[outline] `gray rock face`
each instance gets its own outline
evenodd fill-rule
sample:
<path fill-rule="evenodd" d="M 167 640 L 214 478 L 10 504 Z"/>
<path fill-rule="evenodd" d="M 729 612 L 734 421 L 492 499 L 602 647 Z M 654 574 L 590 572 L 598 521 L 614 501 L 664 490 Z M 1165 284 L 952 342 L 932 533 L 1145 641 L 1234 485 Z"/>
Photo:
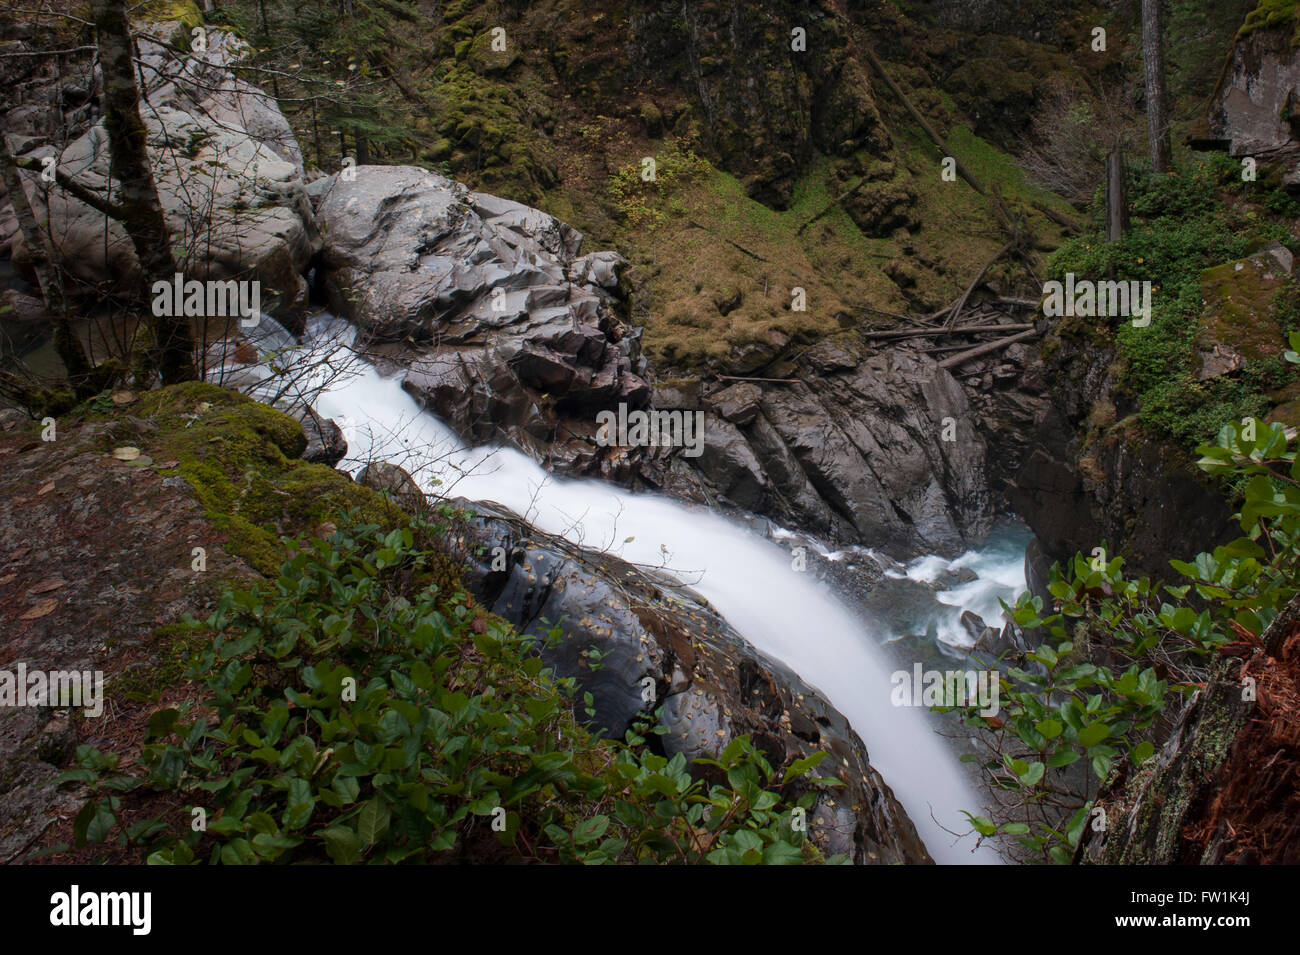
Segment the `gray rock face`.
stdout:
<path fill-rule="evenodd" d="M 550 215 L 517 203 L 472 192 L 436 173 L 417 168 L 363 166 L 350 181 L 337 175 L 320 186 L 317 210 L 325 241 L 321 279 L 332 306 L 378 340 L 407 340 L 421 347 L 404 377 L 404 387 L 470 441 L 504 441 L 570 471 L 618 474 L 614 451 L 596 446 L 596 411 L 623 403 L 634 409 L 646 405 L 650 386 L 632 371 L 636 345 L 615 311 L 623 261 L 615 252 L 599 252 L 575 258 L 583 236 Z"/>
<path fill-rule="evenodd" d="M 1300 187 L 1300 174 L 1296 170 L 1296 161 L 1300 156 L 1300 109 L 1300 53 L 1291 48 L 1291 24 L 1282 29 L 1256 29 L 1235 43 L 1231 61 L 1214 93 L 1207 116 L 1208 131 L 1202 134 L 1210 144 L 1227 148 L 1234 157 L 1254 157 L 1257 161 L 1275 164 L 1281 168 L 1284 183 L 1291 187 Z"/>
<path fill-rule="evenodd" d="M 1131 410 L 1109 405 L 1117 391 L 1113 382 L 1114 346 L 1052 332 L 1050 355 L 1039 372 L 1049 384 L 1047 405 L 1029 435 L 1030 450 L 1006 491 L 1011 504 L 1037 535 L 1046 565 L 1071 558 L 1077 552 L 1089 553 L 1104 541 L 1111 555 L 1124 554 L 1127 569 L 1161 578 L 1170 576 L 1169 557 L 1196 554 L 1234 537 L 1230 508 L 1193 466 L 1186 450 L 1116 427 L 1091 435 L 1089 421 L 1106 417 L 1121 418 Z"/>
<path fill-rule="evenodd" d="M 985 443 L 972 427 L 972 414 L 964 392 L 951 376 L 927 358 L 892 349 L 863 360 L 838 346 L 811 352 L 796 384 L 745 382 L 705 386 L 706 446 L 694 469 L 702 481 L 701 500 L 715 500 L 760 513 L 835 542 L 865 544 L 904 558 L 925 552 L 956 554 L 987 532 L 992 511 L 984 474 Z M 658 483 L 662 459 L 646 461 L 637 473 L 650 484 Z M 675 395 L 671 389 L 656 389 L 667 399 Z"/>
<path fill-rule="evenodd" d="M 416 513 L 424 509 L 425 495 L 411 475 L 401 467 L 383 462 L 375 462 L 365 466 L 357 476 L 357 483 L 391 496 L 395 503 L 412 513 Z"/>
<path fill-rule="evenodd" d="M 303 183 L 302 157 L 289 125 L 270 96 L 236 77 L 231 70 L 250 48 L 226 30 L 208 30 L 208 52 L 179 58 L 160 44 L 141 37 L 139 44 L 145 79 L 143 117 L 147 130 L 152 169 L 174 246 L 185 251 L 177 254 L 178 264 L 190 278 L 260 280 L 262 309 L 283 318 L 300 314 L 306 305 L 307 285 L 301 274 L 318 245 Z M 29 174 L 24 182 L 39 219 L 48 214 L 57 254 L 71 274 L 88 285 L 126 294 L 138 288 L 139 268 L 126 230 L 57 187 L 45 192 Z M 101 121 L 70 143 L 58 158 L 58 168 L 95 193 L 104 194 L 109 182 L 108 138 Z M 26 255 L 17 236 L 12 250 L 20 269 Z M 31 149 L 29 156 L 55 155 L 52 146 Z M 166 24 L 153 32 L 167 34 Z"/>
<path fill-rule="evenodd" d="M 819 749 L 829 754 L 822 769 L 846 782 L 845 788 L 820 799 L 810 814 L 809 835 L 830 852 L 844 852 L 861 864 L 917 863 L 931 861 L 912 824 L 886 784 L 869 763 L 864 744 L 842 716 L 794 673 L 757 652 L 693 592 L 614 558 L 586 551 L 541 534 L 510 513 L 473 503 L 478 516 L 458 529 L 458 544 L 468 564 L 465 583 L 482 603 L 524 632 L 540 637 L 556 626 L 564 637 L 542 655 L 560 676 L 573 676 L 594 699 L 595 722 L 620 739 L 639 714 L 650 714 L 660 706 L 668 733 L 660 738 L 668 754 L 716 757 L 734 737 L 747 733 L 775 766 Z M 590 663 L 593 648 L 601 654 L 598 667 Z"/>
<path fill-rule="evenodd" d="M 648 408 L 651 387 L 632 370 L 639 356 L 632 331 L 619 316 L 623 260 L 614 252 L 596 252 L 575 259 L 582 237 L 557 219 L 516 203 L 474 193 L 436 173 L 412 167 L 358 167 L 350 180 L 339 175 L 312 187 L 325 244 L 320 275 L 333 308 L 379 339 L 409 343 L 403 386 L 469 442 L 508 442 L 558 472 L 592 475 L 760 513 L 833 540 L 885 548 L 903 558 L 924 552 L 958 554 L 986 532 L 992 511 L 984 474 L 985 441 L 975 432 L 965 394 L 953 378 L 930 359 L 895 349 L 863 359 L 849 347 L 822 343 L 793 365 L 797 383 L 665 381 L 655 389 L 659 410 L 704 413 L 704 448 L 698 457 L 685 455 L 686 446 L 653 446 L 630 437 L 628 448 L 598 441 L 598 412 Z M 753 350 L 753 370 L 762 369 L 791 344 L 783 335 Z"/>

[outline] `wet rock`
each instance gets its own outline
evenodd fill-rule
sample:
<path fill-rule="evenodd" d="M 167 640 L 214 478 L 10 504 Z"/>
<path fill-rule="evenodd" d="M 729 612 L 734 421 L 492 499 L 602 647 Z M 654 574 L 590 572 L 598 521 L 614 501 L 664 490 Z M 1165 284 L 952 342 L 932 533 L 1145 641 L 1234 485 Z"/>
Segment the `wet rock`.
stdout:
<path fill-rule="evenodd" d="M 762 397 L 762 390 L 754 383 L 740 382 L 726 388 L 710 397 L 709 402 L 716 412 L 728 421 L 739 427 L 743 427 L 751 423 L 759 414 Z"/>
<path fill-rule="evenodd" d="M 11 289 L 6 289 L 0 296 L 0 338 L 7 348 L 20 355 L 34 347 L 51 336 L 50 317 L 47 313 L 42 299 Z M 3 236 L 0 236 L 0 247 L 3 247 Z"/>
<path fill-rule="evenodd" d="M 757 510 L 764 504 L 767 487 L 767 478 L 751 447 L 734 425 L 714 417 L 706 417 L 704 450 L 695 465 L 722 497 L 739 507 L 748 510 Z"/>
<path fill-rule="evenodd" d="M 1211 487 L 1182 450 L 1129 427 L 1103 427 L 1119 415 L 1110 401 L 1115 394 L 1113 347 L 1106 342 L 1053 330 L 1041 369 L 1047 402 L 1039 418 L 1027 433 L 1030 449 L 1006 488 L 1007 501 L 1035 532 L 1048 563 L 1067 560 L 1106 541 L 1112 554 L 1124 554 L 1127 568 L 1162 579 L 1170 575 L 1168 556 L 1204 551 L 1233 538 L 1231 512 L 1218 489 Z"/>
<path fill-rule="evenodd" d="M 805 753 L 821 749 L 831 756 L 823 766 L 847 783 L 845 788 L 820 797 L 811 815 L 810 832 L 828 851 L 846 852 L 858 863 L 929 862 L 911 822 L 868 761 L 864 745 L 842 716 L 786 667 L 758 653 L 695 594 L 666 577 L 541 534 L 504 510 L 472 503 L 479 516 L 458 529 L 455 543 L 467 561 L 466 584 L 481 602 L 525 632 L 540 636 L 557 626 L 563 634 L 558 644 L 541 652 L 561 676 L 573 676 L 594 698 L 595 722 L 620 737 L 633 721 L 662 705 L 667 734 L 660 737 L 667 753 L 716 756 L 736 736 L 747 733 L 776 766 Z M 591 666 L 591 649 L 599 651 L 600 665 Z M 504 570 L 496 560 L 499 554 L 509 555 Z"/>
<path fill-rule="evenodd" d="M 972 644 L 979 643 L 985 636 L 986 631 L 992 630 L 979 615 L 971 611 L 963 611 L 960 616 L 960 622 Z"/>
<path fill-rule="evenodd" d="M 656 381 L 652 387 L 651 404 L 655 409 L 682 409 L 693 410 L 701 407 L 700 384 L 699 379 L 672 379 L 663 381 Z"/>
<path fill-rule="evenodd" d="M 424 493 L 411 475 L 402 467 L 382 462 L 374 462 L 363 468 L 356 478 L 357 483 L 378 491 L 391 495 L 396 504 L 411 513 L 418 513 L 425 508 L 426 500 Z"/>
<path fill-rule="evenodd" d="M 920 552 L 956 554 L 988 528 L 991 516 L 983 474 L 983 441 L 970 430 L 967 400 L 960 386 L 933 362 L 895 350 L 871 356 L 850 372 L 821 377 L 812 388 L 800 385 L 765 390 L 761 410 L 833 514 L 831 532 L 832 539 L 860 541 L 910 556 Z M 944 420 L 951 418 L 960 440 L 943 442 Z M 802 520 L 803 525 L 820 534 L 821 528 Z"/>
<path fill-rule="evenodd" d="M 348 445 L 342 430 L 334 420 L 320 417 L 313 412 L 300 420 L 307 438 L 307 445 L 301 457 L 306 461 L 334 466 L 347 455 Z"/>
<path fill-rule="evenodd" d="M 400 361 L 407 367 L 402 386 L 470 441 L 502 440 L 549 463 L 596 471 L 617 469 L 594 440 L 596 412 L 624 403 L 633 410 L 647 405 L 651 388 L 631 368 L 639 355 L 634 338 L 613 309 L 624 261 L 615 253 L 598 252 L 574 259 L 583 237 L 558 219 L 518 203 L 470 191 L 438 174 L 413 167 L 362 166 L 351 181 L 334 176 L 321 188 L 317 211 L 326 236 L 321 279 L 334 308 L 376 338 L 408 341 L 417 347 Z"/>

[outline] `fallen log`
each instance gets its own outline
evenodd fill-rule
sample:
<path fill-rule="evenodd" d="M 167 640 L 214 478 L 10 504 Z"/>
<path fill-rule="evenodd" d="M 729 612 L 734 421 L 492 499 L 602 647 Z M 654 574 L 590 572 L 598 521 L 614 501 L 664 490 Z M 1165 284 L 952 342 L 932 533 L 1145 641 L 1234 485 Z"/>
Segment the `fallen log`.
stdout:
<path fill-rule="evenodd" d="M 985 265 L 975 277 L 958 300 L 945 322 L 945 327 L 951 327 L 955 322 L 965 304 L 974 290 L 994 264 L 1015 246 L 1016 242 L 1013 240 L 1002 247 Z"/>
<path fill-rule="evenodd" d="M 902 321 L 924 326 L 926 322 L 932 320 L 932 316 L 911 316 L 882 309 L 872 306 L 864 306 L 865 310 L 877 314 L 882 315 Z"/>
<path fill-rule="evenodd" d="M 967 361 L 1001 349 L 1012 344 L 1037 335 L 1036 329 L 1030 329 L 1019 334 L 975 347 L 939 362 L 939 367 L 946 369 L 952 369 Z"/>
<path fill-rule="evenodd" d="M 868 180 L 869 176 L 862 176 L 858 182 L 827 205 L 800 226 L 796 234 L 801 236 L 806 229 L 829 212 L 829 211 L 859 190 Z"/>
<path fill-rule="evenodd" d="M 716 377 L 722 380 L 742 381 L 791 384 L 796 383 L 802 383 L 802 379 L 787 379 L 723 375 L 717 375 Z"/>
<path fill-rule="evenodd" d="M 863 337 L 870 340 L 883 339 L 897 339 L 917 337 L 934 337 L 963 334 L 993 333 L 1002 332 L 1023 332 L 1034 328 L 1033 324 L 1003 324 L 1001 325 L 980 325 L 949 328 L 939 327 L 915 329 L 895 330 L 865 333 Z"/>
<path fill-rule="evenodd" d="M 968 350 L 971 346 L 967 343 L 951 345 L 920 349 L 920 354 L 934 354 L 964 350 Z"/>
<path fill-rule="evenodd" d="M 1037 300 L 1006 296 L 1000 296 L 995 299 L 999 303 L 1013 306 L 1032 309 L 1036 311 L 1039 307 L 1041 301 Z"/>

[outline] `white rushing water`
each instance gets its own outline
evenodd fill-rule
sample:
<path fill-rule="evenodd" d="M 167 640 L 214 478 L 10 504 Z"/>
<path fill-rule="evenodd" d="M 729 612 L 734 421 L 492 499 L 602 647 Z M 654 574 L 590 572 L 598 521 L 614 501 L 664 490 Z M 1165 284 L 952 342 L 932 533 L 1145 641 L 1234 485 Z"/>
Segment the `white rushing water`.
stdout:
<path fill-rule="evenodd" d="M 949 647 L 964 650 L 973 646 L 974 641 L 961 620 L 963 612 L 972 612 L 988 625 L 1001 629 L 1005 621 L 1000 600 L 1012 605 L 1025 588 L 1024 555 L 1031 533 L 1022 526 L 1003 525 L 998 527 L 980 546 L 950 560 L 936 555 L 926 555 L 910 561 L 902 570 L 886 569 L 885 576 L 935 588 L 934 603 L 909 630 L 922 633 L 932 631 L 934 639 Z"/>
<path fill-rule="evenodd" d="M 935 859 L 941 863 L 999 863 L 998 854 L 987 846 L 972 852 L 974 837 L 959 840 L 949 833 L 969 830 L 961 810 L 976 811 L 983 803 L 948 745 L 933 731 L 924 710 L 891 706 L 890 667 L 863 623 L 807 575 L 793 571 L 789 553 L 770 541 L 707 510 L 648 493 L 634 494 L 597 480 L 557 480 L 524 454 L 505 448 L 467 448 L 445 424 L 421 409 L 395 378 L 384 378 L 372 365 L 362 364 L 355 375 L 328 384 L 314 402 L 320 414 L 342 423 L 350 446 L 347 461 L 388 460 L 405 466 L 427 490 L 505 505 L 542 530 L 640 564 L 665 565 L 710 602 L 753 646 L 788 665 L 843 713 L 867 744 L 870 761 L 893 789 Z M 315 332 L 339 327 L 323 317 L 314 323 Z M 348 353 L 340 349 L 335 358 L 341 363 Z"/>

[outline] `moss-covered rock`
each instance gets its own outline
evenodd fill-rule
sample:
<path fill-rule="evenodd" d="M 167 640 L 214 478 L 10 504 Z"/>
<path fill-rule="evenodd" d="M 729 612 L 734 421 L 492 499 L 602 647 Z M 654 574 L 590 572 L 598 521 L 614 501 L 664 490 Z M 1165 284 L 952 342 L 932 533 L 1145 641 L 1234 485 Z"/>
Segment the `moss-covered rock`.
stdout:
<path fill-rule="evenodd" d="M 298 421 L 241 394 L 202 382 L 192 382 L 145 394 L 134 414 L 149 423 L 148 432 L 141 437 L 141 450 L 159 462 L 176 461 L 174 472 L 185 479 L 217 528 L 227 533 L 227 548 L 264 573 L 274 574 L 285 555 L 279 539 L 313 531 L 322 521 L 354 509 L 361 520 L 388 526 L 406 522 L 408 516 L 380 493 L 353 483 L 347 475 L 326 466 L 298 460 L 307 443 Z"/>

